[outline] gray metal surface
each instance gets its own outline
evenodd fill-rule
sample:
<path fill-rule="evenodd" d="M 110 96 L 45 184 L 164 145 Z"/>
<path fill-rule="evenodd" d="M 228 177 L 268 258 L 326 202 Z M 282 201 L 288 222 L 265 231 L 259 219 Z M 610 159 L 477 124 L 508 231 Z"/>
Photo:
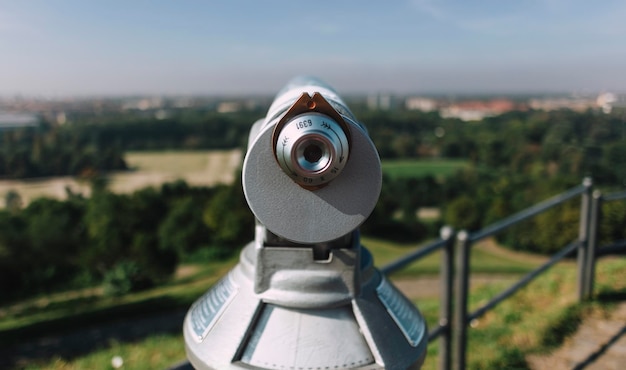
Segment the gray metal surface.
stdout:
<path fill-rule="evenodd" d="M 450 369 L 452 358 L 452 340 L 451 336 L 452 332 L 453 310 L 453 298 L 454 258 L 454 240 L 456 233 L 451 227 L 443 227 L 440 232 L 441 238 L 447 242 L 442 249 L 441 264 L 441 272 L 440 287 L 441 291 L 440 300 L 439 321 L 437 326 L 434 331 L 438 330 L 440 334 L 436 336 L 430 336 L 429 341 L 439 336 L 439 363 L 440 369 Z"/>
<path fill-rule="evenodd" d="M 626 240 L 620 240 L 605 246 L 599 247 L 596 251 L 596 257 L 600 257 L 608 255 L 621 254 L 626 254 Z"/>
<path fill-rule="evenodd" d="M 312 191 L 299 186 L 281 169 L 274 156 L 272 144 L 273 126 L 266 127 L 252 142 L 245 157 L 243 169 L 243 185 L 245 196 L 252 211 L 258 220 L 272 232 L 291 241 L 299 243 L 320 243 L 339 238 L 357 228 L 366 220 L 377 202 L 382 183 L 382 174 L 380 162 L 376 149 L 364 130 L 346 117 L 346 121 L 350 122 L 351 154 L 342 173 L 325 187 Z"/>
<path fill-rule="evenodd" d="M 297 115 L 286 123 L 278 133 L 274 150 L 276 158 L 284 172 L 289 175 L 297 183 L 304 186 L 320 186 L 328 183 L 340 175 L 348 160 L 350 148 L 347 137 L 342 127 L 331 118 L 320 113 L 313 112 Z"/>
<path fill-rule="evenodd" d="M 186 317 L 183 330 L 188 358 L 196 369 L 288 369 L 292 368 L 367 369 L 397 369 L 420 368 L 425 356 L 428 332 L 423 318 L 415 306 L 409 301 L 373 267 L 371 255 L 358 244 L 358 237 L 351 249 L 353 256 L 360 256 L 358 263 L 342 250 L 332 250 L 330 263 L 326 269 L 308 265 L 326 266 L 311 259 L 292 263 L 291 270 L 301 272 L 303 282 L 312 276 L 319 278 L 307 286 L 300 287 L 301 297 L 297 297 L 293 288 L 298 284 L 285 288 L 284 280 L 265 276 L 270 286 L 258 293 L 253 290 L 259 275 L 256 271 L 259 244 L 251 243 L 242 251 L 241 262 L 218 284 L 193 305 Z M 347 271 L 351 269 L 359 270 L 349 278 L 338 278 L 336 271 Z M 325 274 L 329 279 L 319 279 Z"/>
<path fill-rule="evenodd" d="M 257 121 L 252 127 L 243 168 L 243 187 L 247 201 L 257 220 L 255 239 L 242 250 L 239 262 L 217 285 L 194 303 L 186 316 L 183 329 L 189 362 L 197 369 L 399 369 L 419 369 L 425 359 L 428 334 L 425 322 L 418 309 L 391 284 L 373 265 L 371 254 L 361 246 L 357 228 L 368 216 L 378 200 L 382 179 L 380 159 L 364 128 L 358 123 L 333 90 L 313 79 L 307 78 L 291 82 L 277 97 L 264 120 Z M 343 129 L 345 135 L 323 136 Z"/>
<path fill-rule="evenodd" d="M 452 346 L 453 352 L 452 357 L 454 360 L 453 369 L 458 370 L 465 370 L 466 366 L 467 330 L 467 316 L 468 304 L 469 282 L 469 261 L 471 246 L 472 246 L 470 235 L 465 231 L 460 231 L 457 235 L 457 239 L 455 255 L 455 282 L 454 286 L 455 292 L 453 320 L 453 326 L 454 330 L 452 338 Z"/>
<path fill-rule="evenodd" d="M 375 359 L 360 331 L 350 305 L 318 310 L 313 312 L 301 309 L 292 309 L 269 304 L 264 306 L 260 315 L 251 333 L 249 341 L 244 350 L 241 358 L 241 362 L 262 368 L 281 369 L 316 368 L 343 369 L 375 365 Z"/>
<path fill-rule="evenodd" d="M 389 275 L 405 268 L 412 263 L 425 257 L 441 249 L 442 255 L 441 259 L 440 282 L 441 293 L 440 298 L 440 309 L 438 325 L 430 329 L 428 340 L 430 342 L 440 337 L 439 362 L 439 369 L 450 369 L 452 360 L 451 356 L 452 350 L 452 342 L 451 338 L 452 328 L 452 315 L 453 311 L 452 307 L 453 293 L 454 248 L 455 232 L 451 227 L 445 226 L 440 230 L 440 239 L 434 241 L 380 268 L 381 273 Z"/>
<path fill-rule="evenodd" d="M 626 199 L 626 191 L 619 191 L 621 192 L 617 192 L 606 194 L 603 196 L 603 200 L 607 202 L 618 200 Z"/>
<path fill-rule="evenodd" d="M 579 242 L 577 254 L 577 288 L 579 301 L 582 301 L 586 299 L 586 291 L 585 287 L 587 280 L 587 270 L 586 265 L 589 253 L 589 238 L 592 204 L 592 187 L 593 183 L 590 178 L 585 178 L 583 185 L 586 190 L 582 193 L 581 200 L 579 223 L 579 233 L 578 240 Z"/>

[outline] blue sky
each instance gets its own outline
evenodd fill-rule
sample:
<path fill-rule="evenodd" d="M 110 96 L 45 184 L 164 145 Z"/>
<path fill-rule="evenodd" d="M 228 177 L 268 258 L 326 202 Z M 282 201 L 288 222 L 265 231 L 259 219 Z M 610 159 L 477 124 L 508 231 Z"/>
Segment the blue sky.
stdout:
<path fill-rule="evenodd" d="M 291 77 L 298 74 L 311 74 L 321 77 L 341 92 L 454 93 L 489 92 L 567 92 L 626 91 L 626 2 L 618 0 L 486 0 L 325 1 L 173 1 L 0 0 L 0 95 L 34 95 L 41 96 L 159 94 L 211 94 L 274 93 Z"/>

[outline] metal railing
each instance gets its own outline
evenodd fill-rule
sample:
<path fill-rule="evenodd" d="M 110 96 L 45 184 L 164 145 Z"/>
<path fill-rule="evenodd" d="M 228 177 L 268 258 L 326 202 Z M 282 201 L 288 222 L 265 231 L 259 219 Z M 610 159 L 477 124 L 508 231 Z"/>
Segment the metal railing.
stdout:
<path fill-rule="evenodd" d="M 585 266 L 585 271 L 586 277 L 583 288 L 584 298 L 592 298 L 595 278 L 595 268 L 597 256 L 621 252 L 626 250 L 626 240 L 616 241 L 609 245 L 603 246 L 599 246 L 599 228 L 602 217 L 602 205 L 607 202 L 617 201 L 626 199 L 626 191 L 617 192 L 603 195 L 601 191 L 597 190 L 593 192 L 590 211 L 590 218 L 589 235 L 587 259 Z"/>
<path fill-rule="evenodd" d="M 457 249 L 455 279 L 455 305 L 453 324 L 453 348 L 454 370 L 466 369 L 467 327 L 472 321 L 480 317 L 533 280 L 568 255 L 577 250 L 579 258 L 579 287 L 585 279 L 583 270 L 585 258 L 585 246 L 589 229 L 589 203 L 592 183 L 590 179 L 585 179 L 582 185 L 569 190 L 493 224 L 472 234 L 462 231 L 457 235 Z M 500 232 L 529 218 L 544 212 L 577 196 L 582 196 L 579 238 L 566 246 L 553 256 L 545 263 L 529 273 L 510 287 L 473 312 L 468 312 L 469 272 L 469 261 L 471 248 L 476 242 Z M 579 297 L 583 298 L 579 288 Z"/>
<path fill-rule="evenodd" d="M 603 202 L 626 199 L 626 192 L 613 193 L 604 196 L 598 191 L 592 192 L 592 181 L 587 177 L 581 185 L 557 195 L 473 233 L 461 231 L 455 234 L 451 228 L 443 227 L 440 239 L 385 266 L 380 270 L 386 274 L 391 274 L 440 249 L 442 253 L 440 278 L 441 288 L 439 323 L 429 335 L 429 342 L 439 337 L 439 368 L 443 370 L 462 370 L 466 368 L 467 326 L 474 320 L 480 317 L 522 288 L 565 257 L 577 253 L 577 293 L 579 301 L 590 299 L 593 294 L 596 258 L 604 254 L 626 251 L 626 241 L 619 241 L 603 248 L 598 247 L 598 234 Z M 546 262 L 529 273 L 479 308 L 468 313 L 469 273 L 469 264 L 471 248 L 477 242 L 572 199 L 579 196 L 581 201 L 578 238 L 562 248 Z"/>
<path fill-rule="evenodd" d="M 443 370 L 462 370 L 466 369 L 467 326 L 474 320 L 480 317 L 509 297 L 567 256 L 577 253 L 577 294 L 580 302 L 592 298 L 595 276 L 595 264 L 598 256 L 626 251 L 626 240 L 618 241 L 606 246 L 598 246 L 599 227 L 602 216 L 602 205 L 607 202 L 626 199 L 626 191 L 604 195 L 598 190 L 592 192 L 592 181 L 586 178 L 582 184 L 490 225 L 474 233 L 463 231 L 456 232 L 448 226 L 441 228 L 440 238 L 380 268 L 383 274 L 390 275 L 435 252 L 441 250 L 440 286 L 441 292 L 438 325 L 429 332 L 429 343 L 439 338 L 439 368 Z M 469 263 L 471 248 L 477 242 L 572 199 L 581 195 L 581 207 L 578 238 L 564 247 L 546 262 L 529 273 L 479 308 L 468 313 L 469 273 Z M 170 368 L 175 370 L 192 369 L 187 361 Z"/>
<path fill-rule="evenodd" d="M 437 327 L 430 331 L 428 340 L 431 342 L 440 337 L 440 343 L 439 360 L 442 368 L 449 368 L 451 361 L 451 351 L 452 347 L 451 334 L 453 287 L 453 258 L 454 240 L 455 234 L 453 229 L 449 227 L 442 227 L 439 239 L 413 252 L 406 255 L 391 263 L 379 269 L 383 274 L 388 275 L 404 268 L 410 264 L 435 252 L 441 249 L 442 253 L 440 273 L 440 290 L 441 288 L 439 318 Z"/>

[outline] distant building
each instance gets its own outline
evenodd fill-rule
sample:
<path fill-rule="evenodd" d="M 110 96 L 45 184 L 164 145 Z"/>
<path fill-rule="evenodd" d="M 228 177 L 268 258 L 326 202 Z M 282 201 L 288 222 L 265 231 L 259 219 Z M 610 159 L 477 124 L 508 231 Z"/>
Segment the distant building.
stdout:
<path fill-rule="evenodd" d="M 597 105 L 603 112 L 607 114 L 611 112 L 614 104 L 619 101 L 616 95 L 612 93 L 608 93 L 603 93 L 598 96 L 596 100 Z"/>
<path fill-rule="evenodd" d="M 556 98 L 532 99 L 529 101 L 529 105 L 532 109 L 548 111 L 562 109 L 568 109 L 579 112 L 583 112 L 590 109 L 598 109 L 607 114 L 617 107 L 626 108 L 626 96 L 616 94 L 608 92 L 604 92 L 594 97 L 590 96 L 584 97 L 566 97 Z"/>
<path fill-rule="evenodd" d="M 228 101 L 226 102 L 220 102 L 217 106 L 217 112 L 220 113 L 232 113 L 240 111 L 242 109 L 242 105 L 241 102 L 233 101 Z"/>
<path fill-rule="evenodd" d="M 583 112 L 589 109 L 597 108 L 596 99 L 588 98 L 571 98 L 566 97 L 562 98 L 530 99 L 529 104 L 531 109 L 549 111 L 563 109 L 568 109 L 579 112 Z"/>
<path fill-rule="evenodd" d="M 368 96 L 367 101 L 367 107 L 372 110 L 390 110 L 395 108 L 396 102 L 395 97 L 390 94 L 384 94 L 380 94 L 372 95 Z"/>
<path fill-rule="evenodd" d="M 169 111 L 170 110 L 163 109 L 159 109 L 155 111 L 154 116 L 157 120 L 161 120 L 169 118 L 171 115 Z"/>
<path fill-rule="evenodd" d="M 175 108 L 188 108 L 192 106 L 193 105 L 193 101 L 191 98 L 187 97 L 183 97 L 179 98 L 175 98 L 173 102 L 172 101 L 172 106 Z"/>
<path fill-rule="evenodd" d="M 55 117 L 55 120 L 58 125 L 62 125 L 66 123 L 67 121 L 67 117 L 65 113 L 66 112 L 58 112 Z"/>
<path fill-rule="evenodd" d="M 405 108 L 408 110 L 419 110 L 425 112 L 431 112 L 437 110 L 438 106 L 437 102 L 433 99 L 420 97 L 410 97 L 405 100 Z"/>
<path fill-rule="evenodd" d="M 18 113 L 0 112 L 0 130 L 4 130 L 11 129 L 27 127 L 37 127 L 39 124 L 39 118 L 37 115 L 29 113 Z"/>
<path fill-rule="evenodd" d="M 122 106 L 122 110 L 136 110 L 145 111 L 151 109 L 158 109 L 163 107 L 164 102 L 162 98 L 158 97 L 153 97 L 149 98 L 144 98 L 129 100 L 125 102 Z"/>
<path fill-rule="evenodd" d="M 457 118 L 466 121 L 482 121 L 484 118 L 496 116 L 520 108 L 513 102 L 507 99 L 501 99 L 494 99 L 487 101 L 470 100 L 452 104 L 440 110 L 440 113 L 443 118 Z"/>

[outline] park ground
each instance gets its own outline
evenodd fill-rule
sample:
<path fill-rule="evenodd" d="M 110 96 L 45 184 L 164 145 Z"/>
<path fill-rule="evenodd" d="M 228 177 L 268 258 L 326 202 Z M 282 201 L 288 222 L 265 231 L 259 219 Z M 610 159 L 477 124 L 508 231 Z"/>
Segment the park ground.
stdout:
<path fill-rule="evenodd" d="M 188 306 L 237 262 L 235 258 L 223 264 L 205 265 L 186 264 L 180 267 L 174 280 L 165 286 L 119 298 L 106 297 L 97 289 L 41 297 L 1 309 L 0 329 L 1 356 L 9 368 L 44 369 L 111 369 L 111 360 L 117 356 L 123 359 L 125 369 L 142 369 L 165 368 L 184 359 L 184 347 L 181 332 L 182 320 Z M 576 364 L 599 352 L 591 363 L 598 364 L 613 353 L 607 342 L 623 340 L 623 323 L 620 302 L 626 291 L 626 260 L 617 258 L 610 258 L 599 263 L 597 292 L 599 299 L 581 306 L 575 303 L 575 262 L 565 261 L 480 319 L 472 323 L 469 340 L 469 368 L 482 369 L 513 368 L 542 369 L 559 370 L 549 364 L 558 363 Z M 473 252 L 470 309 L 475 309 L 543 261 L 545 257 L 510 251 L 490 240 L 477 246 Z M 437 321 L 439 280 L 436 276 L 439 262 L 437 253 L 411 266 L 391 279 L 422 310 L 431 328 Z M 406 253 L 416 246 L 365 238 L 364 243 L 373 253 L 378 267 Z M 576 339 L 576 330 L 586 330 L 589 320 L 596 322 L 595 327 L 604 328 L 604 332 L 596 330 L 598 341 L 596 347 L 588 343 L 589 334 L 585 334 L 585 350 L 561 350 L 582 341 Z M 431 343 L 425 369 L 435 369 L 437 362 L 437 345 Z M 577 357 L 568 359 L 568 353 L 576 353 Z"/>
<path fill-rule="evenodd" d="M 180 266 L 173 280 L 166 285 L 121 297 L 106 297 L 98 287 L 37 297 L 0 308 L 0 368 L 51 369 L 112 369 L 111 360 L 115 357 L 123 358 L 125 369 L 144 369 L 165 368 L 184 359 L 184 347 L 180 330 L 186 309 L 238 260 L 234 258 L 218 264 L 188 264 Z M 611 369 L 611 363 L 601 362 L 616 356 L 615 348 L 624 348 L 624 303 L 626 296 L 626 261 L 622 258 L 608 258 L 598 264 L 597 299 L 581 305 L 576 303 L 575 268 L 573 260 L 564 262 L 472 324 L 469 339 L 469 366 L 474 369 L 498 369 L 507 368 L 559 370 L 564 363 L 567 368 Z M 110 175 L 109 189 L 124 193 L 182 178 L 192 185 L 213 185 L 219 183 L 231 183 L 242 160 L 242 152 L 228 151 L 130 153 L 126 159 L 132 171 Z M 475 309 L 544 261 L 546 257 L 511 251 L 489 239 L 472 250 L 472 268 L 470 309 Z M 410 266 L 392 277 L 393 282 L 422 310 L 431 328 L 437 323 L 439 254 L 434 254 Z M 56 178 L 20 182 L 0 181 L 0 199 L 10 190 L 18 190 L 24 202 L 41 195 L 64 198 L 67 186 L 75 193 L 89 194 L 88 184 L 69 178 Z M 400 161 L 383 163 L 383 168 L 389 176 L 431 175 L 436 177 L 447 176 L 468 163 L 458 161 Z M 374 253 L 377 266 L 382 266 L 407 253 L 417 246 L 365 238 L 363 244 Z M 437 365 L 437 345 L 431 344 L 424 369 L 435 369 Z"/>

